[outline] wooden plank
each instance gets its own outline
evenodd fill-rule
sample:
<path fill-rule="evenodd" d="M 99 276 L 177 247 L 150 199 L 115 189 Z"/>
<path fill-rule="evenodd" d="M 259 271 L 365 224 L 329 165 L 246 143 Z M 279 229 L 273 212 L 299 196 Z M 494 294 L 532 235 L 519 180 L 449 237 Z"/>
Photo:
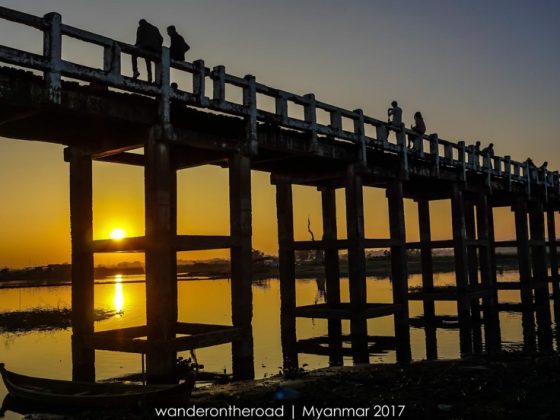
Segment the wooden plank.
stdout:
<path fill-rule="evenodd" d="M 92 190 L 92 163 L 90 155 L 83 155 L 77 150 L 70 150 L 70 214 L 72 253 L 72 287 L 71 291 L 72 307 L 72 376 L 74 380 L 89 381 L 95 381 L 95 356 L 93 351 L 84 347 L 82 340 L 84 336 L 93 334 L 94 328 L 94 267 L 93 252 L 91 247 L 93 231 Z"/>
<path fill-rule="evenodd" d="M 366 305 L 365 309 L 358 314 L 352 304 L 348 303 L 340 303 L 342 304 L 334 305 L 321 304 L 300 306 L 295 309 L 295 313 L 297 317 L 310 318 L 337 319 L 335 320 L 349 319 L 351 320 L 357 316 L 363 317 L 365 319 L 387 316 L 402 312 L 404 306 L 400 304 L 370 303 Z"/>
<path fill-rule="evenodd" d="M 239 342 L 243 336 L 243 330 L 240 328 L 230 328 L 214 331 L 203 332 L 184 337 L 177 337 L 174 341 L 174 347 L 176 351 L 180 351 L 191 350 L 223 344 Z"/>
<path fill-rule="evenodd" d="M 146 248 L 146 239 L 143 235 L 142 237 L 133 237 L 125 238 L 117 240 L 110 239 L 96 240 L 92 242 L 93 252 L 98 253 L 123 252 L 144 252 Z"/>
<path fill-rule="evenodd" d="M 178 251 L 211 250 L 212 249 L 221 249 L 232 248 L 235 239 L 229 236 L 207 235 L 177 235 L 175 243 L 177 252 Z"/>

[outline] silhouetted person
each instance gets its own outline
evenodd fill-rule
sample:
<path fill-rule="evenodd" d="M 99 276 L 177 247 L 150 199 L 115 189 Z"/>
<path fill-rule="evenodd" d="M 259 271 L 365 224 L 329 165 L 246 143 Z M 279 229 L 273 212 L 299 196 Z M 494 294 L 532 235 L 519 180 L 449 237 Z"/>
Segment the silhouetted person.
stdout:
<path fill-rule="evenodd" d="M 489 157 L 493 157 L 494 156 L 494 152 L 493 143 L 490 143 L 488 146 L 482 149 L 481 153 L 485 156 Z"/>
<path fill-rule="evenodd" d="M 469 163 L 473 164 L 476 168 L 479 166 L 479 159 L 478 157 L 480 153 L 480 149 L 481 143 L 480 141 L 476 141 L 475 144 L 467 146 L 467 149 L 471 152 L 472 152 L 469 156 Z"/>
<path fill-rule="evenodd" d="M 190 50 L 190 46 L 189 46 L 181 35 L 177 33 L 175 26 L 170 26 L 167 28 L 167 32 L 170 38 L 170 56 L 172 60 L 181 61 L 185 61 L 185 53 Z"/>
<path fill-rule="evenodd" d="M 400 129 L 402 122 L 402 109 L 398 105 L 397 101 L 391 101 L 391 108 L 388 109 L 388 121 L 389 125 L 387 127 L 387 137 L 389 134 L 389 129 Z"/>
<path fill-rule="evenodd" d="M 415 132 L 408 135 L 408 147 L 414 147 L 414 142 L 416 138 L 425 134 L 426 130 L 426 126 L 421 113 L 418 110 L 414 115 L 414 124 L 410 128 Z"/>
<path fill-rule="evenodd" d="M 157 27 L 149 23 L 145 19 L 141 19 L 138 26 L 135 46 L 153 53 L 160 55 L 162 50 L 163 37 Z M 133 77 L 134 79 L 138 78 L 140 74 L 138 70 L 138 57 L 134 55 L 132 57 Z M 150 59 L 145 58 L 148 78 L 148 82 L 152 82 L 152 71 Z"/>

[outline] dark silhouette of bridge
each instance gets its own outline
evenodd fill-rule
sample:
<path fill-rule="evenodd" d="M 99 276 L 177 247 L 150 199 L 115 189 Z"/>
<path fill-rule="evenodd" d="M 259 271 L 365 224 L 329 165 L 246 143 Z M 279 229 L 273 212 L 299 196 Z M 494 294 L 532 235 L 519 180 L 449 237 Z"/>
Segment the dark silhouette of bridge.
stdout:
<path fill-rule="evenodd" d="M 434 301 L 457 301 L 461 353 L 468 354 L 481 347 L 482 339 L 488 352 L 500 350 L 498 288 L 520 289 L 524 324 L 532 325 L 535 312 L 539 329 L 527 328 L 525 347 L 547 349 L 552 347 L 549 282 L 558 308 L 558 263 L 554 216 L 560 205 L 560 174 L 513 160 L 510 156 L 492 156 L 436 136 L 415 135 L 414 148 L 406 148 L 406 137 L 415 133 L 403 127 L 393 127 L 389 137 L 387 122 L 365 115 L 360 109 L 348 110 L 316 100 L 315 94 L 300 95 L 263 85 L 250 75 L 240 77 L 228 74 L 223 65 L 208 69 L 201 59 L 190 63 L 170 60 L 168 47 L 158 56 L 109 38 L 63 24 L 57 12 L 39 17 L 0 7 L 0 18 L 41 30 L 44 41 L 43 55 L 0 46 L 0 61 L 8 65 L 0 69 L 0 136 L 66 145 L 64 159 L 69 162 L 72 247 L 73 370 L 75 379 L 94 380 L 94 349 L 147 353 L 147 372 L 154 381 L 167 380 L 174 368 L 176 352 L 231 342 L 234 377 L 253 378 L 251 263 L 252 238 L 250 170 L 268 171 L 276 187 L 284 360 L 286 368 L 298 367 L 298 352 L 317 348 L 321 340 L 297 340 L 295 317 L 327 318 L 337 357 L 349 353 L 357 363 L 368 361 L 371 341 L 395 347 L 398 361 L 410 361 L 408 300 L 423 300 L 425 320 L 436 319 Z M 231 250 L 232 325 L 212 325 L 177 322 L 176 252 L 225 248 Z M 93 255 L 97 252 L 145 252 L 147 325 L 95 333 L 93 321 Z M 145 235 L 118 241 L 92 239 L 92 159 L 145 167 Z M 230 236 L 176 235 L 176 171 L 206 163 L 229 168 Z M 295 292 L 295 254 L 296 250 L 321 250 L 324 254 L 327 296 L 324 304 L 297 307 Z M 316 187 L 322 194 L 323 238 L 317 241 L 294 240 L 292 190 L 294 184 Z M 368 302 L 366 295 L 366 249 L 390 249 L 393 303 Z M 363 186 L 385 188 L 390 222 L 390 238 L 366 238 L 364 232 Z M 103 68 L 94 68 L 64 60 L 61 53 L 65 36 L 103 49 Z M 457 285 L 444 290 L 433 286 L 432 250 L 453 248 Z M 431 238 L 429 201 L 451 199 L 453 239 L 440 241 Z M 519 281 L 497 284 L 495 247 L 515 247 L 519 261 Z M 156 84 L 123 75 L 121 59 L 131 55 L 148 58 L 156 63 Z M 510 206 L 515 215 L 516 241 L 495 241 L 492 208 Z M 418 204 L 420 242 L 406 242 L 403 198 L 413 198 Z M 407 279 L 407 253 L 411 249 L 421 250 L 423 290 L 409 290 Z M 367 318 L 394 316 L 395 337 L 368 337 Z M 343 249 L 348 251 L 350 302 L 340 302 L 339 252 Z M 347 239 L 337 238 L 335 189 L 345 190 Z M 192 76 L 192 86 L 171 86 L 170 70 Z M 341 320 L 350 320 L 351 336 L 342 335 Z M 240 104 L 230 99 L 234 91 L 243 91 Z M 341 341 L 350 339 L 353 349 L 343 351 Z M 428 358 L 438 352 L 428 343 Z M 437 325 L 426 329 L 433 339 Z M 320 114 L 330 117 L 328 123 L 320 122 Z M 547 254 L 550 258 L 551 276 L 547 271 Z M 143 147 L 144 154 L 130 152 Z"/>

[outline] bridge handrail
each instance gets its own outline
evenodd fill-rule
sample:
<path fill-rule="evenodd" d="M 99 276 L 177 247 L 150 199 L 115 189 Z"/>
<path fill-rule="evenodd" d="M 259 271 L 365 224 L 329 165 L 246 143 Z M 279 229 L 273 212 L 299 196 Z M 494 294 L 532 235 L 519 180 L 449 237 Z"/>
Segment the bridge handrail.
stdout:
<path fill-rule="evenodd" d="M 135 46 L 62 23 L 59 14 L 49 13 L 42 18 L 0 6 L 0 18 L 32 27 L 44 33 L 44 54 L 40 55 L 8 47 L 0 47 L 0 61 L 44 72 L 49 92 L 49 101 L 60 102 L 61 77 L 68 77 L 88 82 L 95 82 L 123 90 L 156 97 L 160 103 L 160 117 L 164 123 L 170 121 L 170 101 L 211 109 L 243 117 L 248 121 L 252 140 L 256 142 L 257 122 L 269 123 L 309 133 L 313 142 L 317 142 L 317 134 L 355 143 L 360 146 L 360 157 L 365 161 L 367 148 L 375 148 L 400 155 L 406 168 L 411 157 L 432 160 L 438 169 L 442 166 L 460 167 L 465 177 L 468 171 L 486 175 L 489 186 L 492 178 L 504 178 L 510 183 L 514 181 L 526 185 L 526 190 L 530 195 L 532 185 L 542 185 L 546 193 L 549 188 L 560 194 L 560 180 L 558 172 L 529 166 L 528 162 L 513 161 L 509 156 L 488 156 L 461 141 L 457 143 L 439 138 L 437 134 L 421 135 L 403 125 L 395 127 L 390 123 L 365 115 L 360 109 L 348 110 L 317 100 L 313 94 L 301 95 L 268 86 L 258 82 L 250 75 L 240 77 L 226 73 L 224 66 L 206 67 L 203 60 L 197 60 L 191 63 L 170 60 L 168 48 L 163 47 L 161 55 L 143 50 Z M 62 36 L 72 37 L 81 41 L 103 47 L 103 70 L 63 60 L 61 54 Z M 154 84 L 122 75 L 121 62 L 123 53 L 152 60 L 156 63 L 158 82 Z M 169 86 L 171 68 L 192 74 L 193 83 L 190 91 Z M 226 96 L 228 86 L 235 86 L 243 91 L 243 103 L 231 102 Z M 259 108 L 258 94 L 274 99 L 274 112 Z M 290 104 L 303 107 L 303 118 L 290 115 L 288 111 Z M 328 124 L 317 121 L 317 109 L 327 114 L 330 119 Z M 206 96 L 206 79 L 212 80 L 212 97 Z M 389 141 L 389 131 L 395 132 L 396 142 Z M 345 128 L 343 118 L 353 125 L 351 129 Z M 407 137 L 413 141 L 413 149 L 407 147 Z M 375 129 L 375 137 L 367 134 L 368 128 Z"/>

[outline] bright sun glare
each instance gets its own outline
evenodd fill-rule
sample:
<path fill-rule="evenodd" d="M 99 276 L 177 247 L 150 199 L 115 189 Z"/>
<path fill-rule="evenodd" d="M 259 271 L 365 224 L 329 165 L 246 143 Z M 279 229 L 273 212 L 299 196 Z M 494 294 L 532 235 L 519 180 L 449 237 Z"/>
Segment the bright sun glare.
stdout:
<path fill-rule="evenodd" d="M 110 235 L 112 239 L 117 240 L 121 239 L 125 237 L 125 231 L 121 228 L 116 228 L 112 230 Z"/>

